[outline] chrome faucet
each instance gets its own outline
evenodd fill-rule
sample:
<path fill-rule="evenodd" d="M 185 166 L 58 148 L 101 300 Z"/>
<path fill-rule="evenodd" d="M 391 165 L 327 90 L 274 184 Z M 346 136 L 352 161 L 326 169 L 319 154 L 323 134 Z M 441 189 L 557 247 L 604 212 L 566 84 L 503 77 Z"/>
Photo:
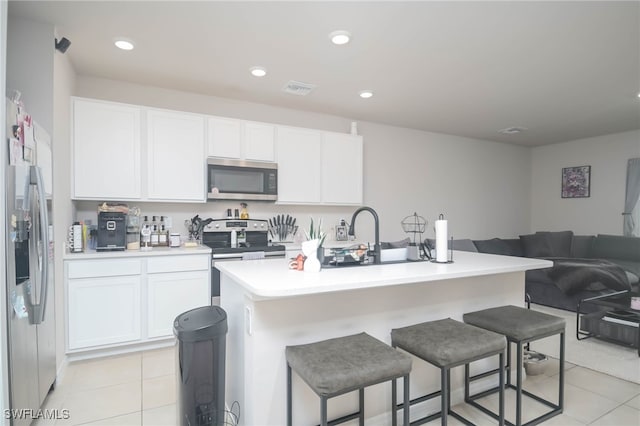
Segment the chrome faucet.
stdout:
<path fill-rule="evenodd" d="M 371 213 L 374 219 L 375 223 L 375 239 L 374 254 L 375 258 L 374 263 L 377 264 L 381 264 L 381 250 L 379 236 L 379 219 L 377 214 L 374 209 L 365 206 L 358 209 L 353 213 L 350 224 L 348 232 L 349 235 L 354 236 L 355 234 L 355 220 L 359 213 L 363 211 L 367 211 Z"/>

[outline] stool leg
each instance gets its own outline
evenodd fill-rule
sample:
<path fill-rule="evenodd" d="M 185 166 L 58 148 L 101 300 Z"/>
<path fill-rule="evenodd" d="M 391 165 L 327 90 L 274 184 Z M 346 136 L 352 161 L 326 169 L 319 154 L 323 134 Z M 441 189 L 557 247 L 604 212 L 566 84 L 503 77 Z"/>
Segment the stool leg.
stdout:
<path fill-rule="evenodd" d="M 449 401 L 448 402 L 449 396 L 449 390 L 447 381 L 448 373 L 448 369 L 444 368 L 441 368 L 441 426 L 447 426 L 447 422 Z"/>
<path fill-rule="evenodd" d="M 504 352 L 499 353 L 499 426 L 504 426 L 504 400 L 505 382 L 504 378 L 505 372 L 503 367 L 504 365 Z"/>
<path fill-rule="evenodd" d="M 397 382 L 396 384 L 397 379 L 395 377 L 392 381 L 392 393 L 391 404 L 392 422 L 392 426 L 397 426 Z"/>
<path fill-rule="evenodd" d="M 449 391 L 450 393 L 451 385 L 451 378 L 450 369 L 447 369 L 447 388 Z M 447 399 L 447 415 L 451 410 L 451 405 L 450 394 Z"/>
<path fill-rule="evenodd" d="M 287 426 L 292 426 L 292 378 L 291 367 L 287 362 Z"/>
<path fill-rule="evenodd" d="M 410 415 L 409 411 L 410 405 L 410 389 L 409 374 L 405 375 L 403 380 L 404 388 L 404 395 L 403 418 L 403 426 L 410 426 Z"/>
<path fill-rule="evenodd" d="M 364 426 L 365 415 L 364 400 L 364 388 L 360 388 L 359 393 L 359 424 L 360 426 Z"/>
<path fill-rule="evenodd" d="M 559 393 L 558 404 L 561 411 L 563 410 L 564 402 L 564 379 L 565 375 L 564 371 L 565 357 L 565 332 L 563 331 L 560 335 L 560 350 L 559 373 Z"/>
<path fill-rule="evenodd" d="M 325 397 L 321 397 L 321 419 L 320 426 L 328 426 L 327 411 L 327 398 Z"/>
<path fill-rule="evenodd" d="M 464 401 L 467 402 L 469 401 L 470 391 L 469 392 L 470 382 L 470 378 L 469 380 L 470 374 L 470 365 L 468 362 L 466 365 L 465 363 L 465 367 L 464 388 L 465 386 L 464 393 Z"/>
<path fill-rule="evenodd" d="M 507 350 L 506 369 L 507 375 L 506 380 L 506 384 L 511 386 L 511 342 L 507 341 Z"/>
<path fill-rule="evenodd" d="M 522 426 L 522 380 L 523 358 L 523 342 L 517 342 L 517 353 L 516 366 L 517 370 L 516 375 L 517 379 L 516 388 L 516 426 Z"/>

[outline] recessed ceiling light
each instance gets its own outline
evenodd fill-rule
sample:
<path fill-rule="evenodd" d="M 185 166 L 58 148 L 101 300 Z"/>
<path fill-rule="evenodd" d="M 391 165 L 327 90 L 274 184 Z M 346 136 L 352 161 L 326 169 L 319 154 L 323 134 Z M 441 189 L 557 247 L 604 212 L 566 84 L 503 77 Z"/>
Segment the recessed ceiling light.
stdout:
<path fill-rule="evenodd" d="M 134 49 L 134 44 L 131 40 L 124 38 L 118 38 L 114 40 L 114 44 L 120 49 L 129 51 Z"/>
<path fill-rule="evenodd" d="M 340 30 L 336 31 L 334 31 L 329 34 L 329 37 L 332 42 L 333 43 L 337 45 L 342 45 L 346 44 L 350 41 L 351 35 L 348 31 Z"/>
<path fill-rule="evenodd" d="M 251 74 L 256 77 L 263 77 L 267 74 L 266 69 L 262 67 L 261 67 L 258 66 L 250 68 L 250 70 Z"/>
<path fill-rule="evenodd" d="M 373 96 L 373 92 L 370 90 L 362 90 L 364 91 L 360 91 L 359 94 L 360 97 L 366 99 L 370 98 Z"/>

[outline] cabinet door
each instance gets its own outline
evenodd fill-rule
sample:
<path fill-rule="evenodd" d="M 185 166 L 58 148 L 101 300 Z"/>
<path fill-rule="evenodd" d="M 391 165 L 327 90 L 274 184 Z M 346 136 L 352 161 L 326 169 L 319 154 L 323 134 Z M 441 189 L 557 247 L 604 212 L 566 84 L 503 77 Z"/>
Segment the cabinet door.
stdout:
<path fill-rule="evenodd" d="M 141 198 L 140 151 L 141 142 L 140 127 L 141 108 L 107 102 L 73 99 L 73 125 L 72 146 L 73 166 L 72 197 L 78 199 L 114 199 L 121 200 Z"/>
<path fill-rule="evenodd" d="M 182 272 L 155 274 L 148 274 L 148 338 L 171 336 L 173 332 L 173 322 L 177 316 L 186 311 L 194 308 L 211 304 L 209 284 L 209 271 L 195 271 L 191 272 Z"/>
<path fill-rule="evenodd" d="M 324 133 L 322 145 L 322 202 L 330 204 L 361 205 L 363 200 L 363 146 L 362 137 L 345 134 L 331 133 Z"/>
<path fill-rule="evenodd" d="M 241 121 L 237 120 L 211 117 L 208 119 L 207 142 L 208 147 L 207 151 L 209 156 L 239 159 L 241 158 Z"/>
<path fill-rule="evenodd" d="M 153 200 L 184 201 L 205 202 L 205 168 L 206 164 L 204 144 L 204 118 L 193 114 L 164 111 L 152 110 L 147 112 L 148 142 L 148 199 Z"/>
<path fill-rule="evenodd" d="M 274 137 L 275 133 L 275 127 L 271 125 L 250 122 L 246 122 L 244 126 L 244 158 L 247 160 L 252 160 L 273 162 L 275 157 Z"/>
<path fill-rule="evenodd" d="M 321 149 L 322 133 L 318 131 L 283 127 L 277 127 L 278 193 L 278 203 L 289 204 L 298 204 L 319 203 L 321 199 Z"/>
<path fill-rule="evenodd" d="M 68 350 L 74 350 L 97 346 L 135 341 L 141 339 L 140 322 L 140 294 L 141 278 L 137 276 L 119 276 L 113 277 L 72 279 L 68 280 Z"/>

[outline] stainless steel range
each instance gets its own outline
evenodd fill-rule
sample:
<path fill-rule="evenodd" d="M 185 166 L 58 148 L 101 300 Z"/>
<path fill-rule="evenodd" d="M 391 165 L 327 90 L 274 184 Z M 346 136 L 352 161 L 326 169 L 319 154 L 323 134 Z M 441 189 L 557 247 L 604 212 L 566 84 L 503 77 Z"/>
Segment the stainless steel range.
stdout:
<path fill-rule="evenodd" d="M 245 220 L 231 219 L 216 219 L 204 227 L 201 241 L 212 249 L 212 274 L 211 291 L 213 304 L 219 304 L 220 290 L 220 271 L 215 267 L 216 261 L 245 261 L 267 257 L 272 258 L 285 256 L 285 245 L 270 245 L 268 238 L 269 226 L 267 220 L 249 219 Z"/>

